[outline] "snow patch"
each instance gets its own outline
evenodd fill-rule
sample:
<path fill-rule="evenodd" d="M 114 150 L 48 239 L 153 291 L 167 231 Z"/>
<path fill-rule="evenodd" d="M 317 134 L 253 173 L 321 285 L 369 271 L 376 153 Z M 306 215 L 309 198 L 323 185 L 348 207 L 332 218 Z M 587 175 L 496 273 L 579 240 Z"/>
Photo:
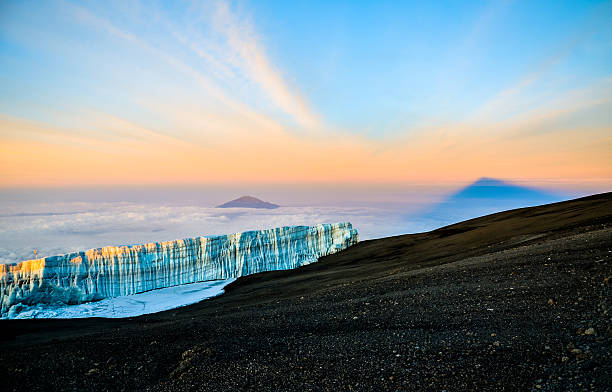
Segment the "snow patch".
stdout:
<path fill-rule="evenodd" d="M 132 317 L 159 312 L 189 305 L 220 295 L 224 292 L 224 287 L 236 280 L 232 279 L 209 281 L 182 285 L 153 290 L 133 295 L 108 298 L 96 302 L 92 302 L 76 305 L 57 305 L 39 304 L 35 306 L 17 305 L 21 307 L 9 313 L 6 318 L 15 319 L 50 318 L 86 318 L 90 317 L 119 318 Z"/>

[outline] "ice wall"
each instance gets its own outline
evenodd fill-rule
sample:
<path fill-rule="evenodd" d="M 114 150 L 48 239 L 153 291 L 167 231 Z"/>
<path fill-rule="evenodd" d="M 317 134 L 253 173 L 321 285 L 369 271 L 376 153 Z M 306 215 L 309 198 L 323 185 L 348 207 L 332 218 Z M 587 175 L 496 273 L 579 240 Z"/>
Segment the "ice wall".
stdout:
<path fill-rule="evenodd" d="M 73 304 L 138 293 L 161 288 L 203 281 L 233 278 L 264 271 L 296 268 L 316 261 L 320 257 L 342 250 L 358 242 L 358 234 L 349 222 L 311 226 L 296 226 L 210 237 L 203 237 L 140 245 L 101 248 L 9 264 L 0 265 L 0 288 L 1 314 L 6 315 L 14 305 L 22 303 L 29 305 L 44 303 Z"/>

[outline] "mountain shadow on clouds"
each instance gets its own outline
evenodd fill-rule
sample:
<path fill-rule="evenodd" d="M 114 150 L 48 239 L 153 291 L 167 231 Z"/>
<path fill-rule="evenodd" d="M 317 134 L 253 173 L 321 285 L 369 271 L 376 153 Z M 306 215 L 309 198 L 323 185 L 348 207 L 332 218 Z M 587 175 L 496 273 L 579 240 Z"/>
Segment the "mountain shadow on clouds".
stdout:
<path fill-rule="evenodd" d="M 561 201 L 567 199 L 562 196 L 534 188 L 516 185 L 497 179 L 484 177 L 457 191 L 438 204 L 418 214 L 407 216 L 408 231 L 423 231 L 433 229 L 477 217 L 511 209 L 522 208 Z"/>
<path fill-rule="evenodd" d="M 469 202 L 489 204 L 496 204 L 503 202 L 517 203 L 521 204 L 525 202 L 532 203 L 559 201 L 559 196 L 537 189 L 515 185 L 496 179 L 484 177 L 451 195 L 445 202 L 460 202 L 462 203 Z M 525 208 L 528 205 L 520 205 Z"/>

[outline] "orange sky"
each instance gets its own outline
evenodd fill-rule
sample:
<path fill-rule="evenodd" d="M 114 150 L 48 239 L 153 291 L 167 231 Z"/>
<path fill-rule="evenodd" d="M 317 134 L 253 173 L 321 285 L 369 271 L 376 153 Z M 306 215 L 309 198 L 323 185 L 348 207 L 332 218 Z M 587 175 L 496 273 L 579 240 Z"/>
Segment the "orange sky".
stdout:
<path fill-rule="evenodd" d="M 49 128 L 42 125 L 2 116 L 0 123 L 2 141 L 0 148 L 0 181 L 5 186 L 109 185 L 118 184 L 199 184 L 243 182 L 279 183 L 305 182 L 353 183 L 399 182 L 449 180 L 467 180 L 485 175 L 503 178 L 546 179 L 577 181 L 587 179 L 607 181 L 612 177 L 610 158 L 612 139 L 609 128 L 556 129 L 553 137 L 548 133 L 527 132 L 529 124 L 523 124 L 518 128 L 508 126 L 506 131 L 493 135 L 475 126 L 451 126 L 428 130 L 409 138 L 398 137 L 388 140 L 376 140 L 333 132 L 310 135 L 302 135 L 278 129 L 247 130 L 197 143 L 148 132 L 145 137 L 137 137 L 128 131 L 121 135 L 110 133 L 94 139 L 86 135 Z M 142 135 L 146 130 L 137 129 L 138 134 Z"/>

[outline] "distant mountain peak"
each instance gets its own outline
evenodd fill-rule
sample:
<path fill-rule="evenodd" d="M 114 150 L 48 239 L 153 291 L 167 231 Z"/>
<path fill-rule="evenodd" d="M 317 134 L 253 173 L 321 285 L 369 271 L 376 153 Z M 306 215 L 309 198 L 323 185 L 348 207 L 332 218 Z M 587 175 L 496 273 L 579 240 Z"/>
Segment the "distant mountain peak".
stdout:
<path fill-rule="evenodd" d="M 280 207 L 277 205 L 272 203 L 266 202 L 255 197 L 246 195 L 230 201 L 216 207 L 219 208 L 255 208 L 270 209 L 274 209 Z"/>

